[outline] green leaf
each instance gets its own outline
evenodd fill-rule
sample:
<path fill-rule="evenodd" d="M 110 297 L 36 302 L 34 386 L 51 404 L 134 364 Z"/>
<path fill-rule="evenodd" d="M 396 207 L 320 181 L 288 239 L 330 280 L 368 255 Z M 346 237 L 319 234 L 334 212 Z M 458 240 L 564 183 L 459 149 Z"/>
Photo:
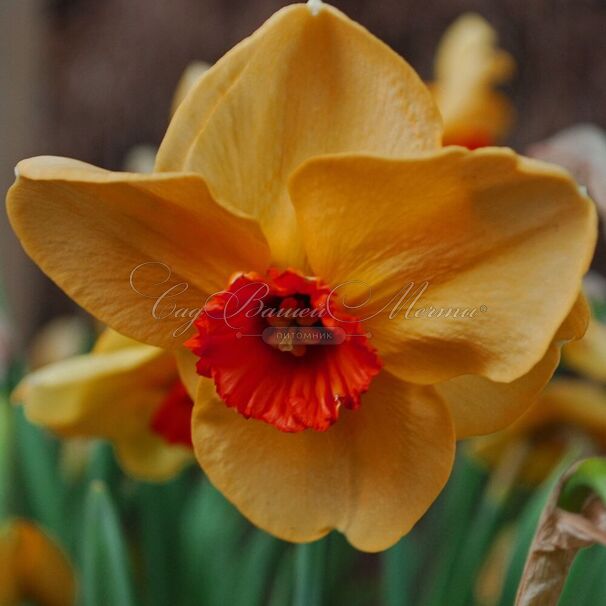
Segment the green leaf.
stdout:
<path fill-rule="evenodd" d="M 324 592 L 325 592 L 325 601 L 330 604 L 350 604 L 350 602 L 345 594 L 349 592 L 349 587 L 354 587 L 354 579 L 360 577 L 352 570 L 359 559 L 359 552 L 351 546 L 342 534 L 338 532 L 332 532 L 327 537 Z"/>
<path fill-rule="evenodd" d="M 186 473 L 180 476 L 164 484 L 138 483 L 135 487 L 136 491 L 133 514 L 136 519 L 136 535 L 141 552 L 143 568 L 142 579 L 144 602 L 146 606 L 164 606 L 173 602 L 179 588 L 180 562 L 175 555 L 179 549 L 179 533 L 175 532 L 177 521 L 181 519 L 187 495 L 192 486 Z"/>
<path fill-rule="evenodd" d="M 289 546 L 279 564 L 277 570 L 275 577 L 271 585 L 268 606 L 284 606 L 292 604 L 293 583 L 294 573 L 294 548 Z"/>
<path fill-rule="evenodd" d="M 595 457 L 586 460 L 581 463 L 570 478 L 566 481 L 562 488 L 558 502 L 558 506 L 563 509 L 573 512 L 579 512 L 589 495 L 595 493 L 606 504 L 606 458 Z"/>
<path fill-rule="evenodd" d="M 112 444 L 104 440 L 95 440 L 92 445 L 91 453 L 86 472 L 87 480 L 87 484 L 99 479 L 106 484 L 106 486 L 111 487 L 118 482 L 122 474 L 114 456 Z"/>
<path fill-rule="evenodd" d="M 590 548 L 582 550 L 576 558 L 573 564 L 558 605 L 563 606 L 593 606 L 606 603 L 606 584 L 604 580 L 606 573 L 606 548 L 598 544 Z"/>
<path fill-rule="evenodd" d="M 131 576 L 125 541 L 122 534 L 116 512 L 105 485 L 101 480 L 91 482 L 85 504 L 84 526 L 82 548 L 82 602 L 87 606 L 130 606 L 134 604 Z"/>
<path fill-rule="evenodd" d="M 447 595 L 455 564 L 468 535 L 468 531 L 477 510 L 481 491 L 488 473 L 471 457 L 466 452 L 462 452 L 457 457 L 452 475 L 446 487 L 444 496 L 439 505 L 436 529 L 437 540 L 429 564 L 428 582 L 426 583 L 419 603 L 429 606 L 441 606 L 447 602 Z"/>
<path fill-rule="evenodd" d="M 9 516 L 11 504 L 11 484 L 10 480 L 11 472 L 13 440 L 12 439 L 12 416 L 8 399 L 2 394 L 0 394 L 0 524 Z"/>
<path fill-rule="evenodd" d="M 450 583 L 446 593 L 449 597 L 448 602 L 449 606 L 465 606 L 472 602 L 473 589 L 480 570 L 491 544 L 492 540 L 496 535 L 500 523 L 504 518 L 505 501 L 497 501 L 492 498 L 489 490 L 482 499 L 478 511 L 470 525 L 466 527 L 467 536 L 458 555 L 454 564 Z"/>
<path fill-rule="evenodd" d="M 25 417 L 22 407 L 18 407 L 14 409 L 15 444 L 16 450 L 14 459 L 17 464 L 17 475 L 16 479 L 25 501 L 24 514 L 34 518 L 62 539 L 66 538 L 68 521 L 64 515 L 63 503 L 64 497 L 64 488 L 62 479 L 58 471 L 58 442 L 45 432 L 28 421 Z"/>
<path fill-rule="evenodd" d="M 381 554 L 382 566 L 382 582 L 383 605 L 388 606 L 403 606 L 412 605 L 412 587 L 419 563 L 416 545 L 411 537 L 404 537 L 393 547 Z"/>
<path fill-rule="evenodd" d="M 264 532 L 259 530 L 254 530 L 250 539 L 242 550 L 238 584 L 236 586 L 235 596 L 232 602 L 233 606 L 257 606 L 265 603 L 265 595 L 269 580 L 274 576 L 274 571 L 280 555 L 284 552 L 285 544 Z"/>
<path fill-rule="evenodd" d="M 315 542 L 297 545 L 295 548 L 295 571 L 294 606 L 320 606 L 323 602 L 324 571 L 326 555 L 326 547 L 327 543 L 326 538 Z"/>
<path fill-rule="evenodd" d="M 473 593 L 478 576 L 492 544 L 498 533 L 500 526 L 506 519 L 513 494 L 514 495 L 521 469 L 530 453 L 530 445 L 524 440 L 510 442 L 496 465 L 492 470 L 477 511 L 470 524 L 465 527 L 467 537 L 458 553 L 444 599 L 451 606 L 465 606 L 473 602 Z"/>
<path fill-rule="evenodd" d="M 606 302 L 602 301 L 594 301 L 590 301 L 592 311 L 592 315 L 598 320 L 604 322 L 606 321 Z"/>
<path fill-rule="evenodd" d="M 179 605 L 223 606 L 230 603 L 239 580 L 237 563 L 240 559 L 241 551 L 245 533 L 249 527 L 247 523 L 241 515 L 207 480 L 200 482 L 194 491 L 180 521 L 180 549 L 182 576 L 182 594 Z"/>

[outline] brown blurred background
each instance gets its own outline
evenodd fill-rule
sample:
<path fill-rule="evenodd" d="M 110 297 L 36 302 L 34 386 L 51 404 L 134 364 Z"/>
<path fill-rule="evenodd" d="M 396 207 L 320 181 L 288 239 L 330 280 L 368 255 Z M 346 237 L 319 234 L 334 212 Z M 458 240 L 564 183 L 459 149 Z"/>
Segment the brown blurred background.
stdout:
<path fill-rule="evenodd" d="M 129 148 L 140 143 L 158 144 L 166 127 L 172 94 L 183 69 L 193 60 L 213 62 L 287 1 L 273 0 L 0 0 L 0 188 L 6 190 L 12 181 L 14 164 L 22 157 L 43 154 L 70 156 L 112 169 L 119 169 Z M 430 80 L 434 50 L 444 29 L 460 14 L 473 9 L 489 20 L 500 34 L 501 45 L 517 59 L 519 73 L 508 90 L 520 117 L 509 143 L 518 149 L 577 122 L 592 122 L 606 128 L 606 1 L 598 0 L 337 0 L 333 3 L 376 34 L 406 58 L 425 78 Z M 54 315 L 73 309 L 72 305 L 26 258 L 8 229 L 4 212 L 0 219 L 0 265 L 20 346 L 27 342 L 39 325 Z"/>

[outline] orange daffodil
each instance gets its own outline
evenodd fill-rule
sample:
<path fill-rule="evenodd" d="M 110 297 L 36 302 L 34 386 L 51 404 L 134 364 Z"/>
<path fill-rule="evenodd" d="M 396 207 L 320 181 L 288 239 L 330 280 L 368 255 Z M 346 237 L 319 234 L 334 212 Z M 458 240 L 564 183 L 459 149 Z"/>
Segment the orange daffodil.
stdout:
<path fill-rule="evenodd" d="M 506 96 L 497 91 L 495 87 L 508 81 L 514 72 L 515 64 L 512 57 L 505 51 L 497 47 L 497 35 L 493 28 L 480 15 L 469 13 L 458 18 L 448 29 L 441 40 L 436 56 L 434 71 L 435 79 L 431 89 L 444 121 L 444 145 L 461 145 L 473 149 L 498 143 L 504 138 L 513 121 L 514 111 Z"/>
<path fill-rule="evenodd" d="M 384 550 L 409 530 L 433 501 L 450 475 L 456 437 L 496 431 L 520 416 L 548 380 L 558 362 L 560 343 L 584 333 L 587 312 L 578 292 L 595 244 L 596 223 L 593 206 L 564 171 L 499 149 L 441 148 L 442 123 L 429 91 L 401 58 L 334 8 L 315 2 L 285 7 L 205 73 L 178 108 L 159 151 L 154 175 L 114 173 L 64 158 L 37 158 L 21 162 L 7 202 L 10 219 L 27 252 L 68 294 L 111 327 L 142 342 L 174 351 L 186 372 L 182 378 L 195 399 L 191 431 L 196 457 L 212 482 L 254 523 L 284 539 L 307 542 L 339 528 L 358 549 Z M 421 312 L 389 314 L 390 302 L 409 284 L 429 283 Z M 338 342 L 325 346 L 265 338 L 268 329 L 337 334 Z M 431 308 L 481 308 L 486 311 L 463 318 L 429 316 Z"/>
<path fill-rule="evenodd" d="M 48 428 L 63 437 L 100 437 L 110 440 L 114 445 L 118 459 L 127 473 L 142 479 L 154 481 L 165 480 L 175 474 L 191 461 L 190 418 L 193 403 L 180 380 L 174 355 L 165 350 L 136 342 L 107 329 L 99 339 L 91 353 L 66 359 L 46 366 L 27 375 L 14 392 L 13 397 L 24 404 L 27 417 L 32 421 Z"/>
<path fill-rule="evenodd" d="M 27 520 L 15 519 L 4 524 L 0 529 L 0 605 L 5 606 L 19 606 L 25 602 L 43 606 L 72 606 L 76 601 L 76 586 L 74 572 L 66 556 L 56 543 L 37 526 Z"/>

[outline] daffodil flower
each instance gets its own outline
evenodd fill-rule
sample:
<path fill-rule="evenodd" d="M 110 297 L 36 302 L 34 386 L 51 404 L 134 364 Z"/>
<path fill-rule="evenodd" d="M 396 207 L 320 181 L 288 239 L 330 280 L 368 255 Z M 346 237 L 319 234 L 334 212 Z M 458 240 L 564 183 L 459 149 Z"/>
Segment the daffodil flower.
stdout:
<path fill-rule="evenodd" d="M 497 34 L 487 21 L 477 14 L 469 13 L 460 17 L 448 28 L 439 44 L 434 67 L 435 81 L 431 87 L 444 121 L 444 145 L 461 145 L 473 149 L 499 143 L 507 133 L 513 121 L 514 113 L 511 103 L 496 87 L 510 80 L 515 68 L 514 60 L 507 52 L 497 47 Z"/>
<path fill-rule="evenodd" d="M 338 528 L 357 548 L 373 551 L 389 547 L 413 526 L 439 493 L 450 473 L 457 438 L 498 430 L 521 414 L 548 380 L 558 362 L 560 342 L 583 334 L 587 311 L 578 293 L 596 241 L 595 210 L 565 171 L 497 149 L 442 148 L 441 118 L 427 87 L 401 58 L 334 8 L 317 2 L 284 8 L 205 73 L 178 108 L 159 151 L 154 175 L 115 173 L 63 158 L 36 158 L 21 162 L 8 201 L 9 217 L 28 254 L 75 300 L 111 327 L 139 341 L 174 351 L 182 368 L 198 370 L 199 376 L 184 372 L 183 380 L 195 400 L 191 430 L 196 458 L 212 482 L 255 524 L 289 541 L 310 541 Z M 430 288 L 397 312 L 410 288 Z"/>
<path fill-rule="evenodd" d="M 113 443 L 119 462 L 129 474 L 145 480 L 162 481 L 176 474 L 192 459 L 190 422 L 193 403 L 180 380 L 174 356 L 165 350 L 133 341 L 107 329 L 99 339 L 91 353 L 56 362 L 26 375 L 13 394 L 14 399 L 23 403 L 27 417 L 32 421 L 48 428 L 62 437 L 95 437 L 107 439 Z"/>
<path fill-rule="evenodd" d="M 0 530 L 0 605 L 5 606 L 18 606 L 24 602 L 33 603 L 39 606 L 72 606 L 75 602 L 75 580 L 73 570 L 67 558 L 55 542 L 34 524 L 25 520 L 17 519 L 7 522 Z"/>

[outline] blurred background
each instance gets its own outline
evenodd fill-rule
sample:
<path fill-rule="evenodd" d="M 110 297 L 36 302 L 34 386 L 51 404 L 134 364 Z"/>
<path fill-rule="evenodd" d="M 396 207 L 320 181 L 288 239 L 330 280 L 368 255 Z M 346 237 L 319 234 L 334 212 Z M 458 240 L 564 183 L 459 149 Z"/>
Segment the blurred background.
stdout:
<path fill-rule="evenodd" d="M 13 166 L 23 157 L 46 154 L 70 156 L 114 170 L 122 168 L 128 150 L 138 144 L 158 144 L 166 128 L 174 89 L 185 67 L 194 59 L 212 63 L 287 2 L 272 0 L 0 0 L 0 189 L 7 190 L 13 179 Z M 405 57 L 425 79 L 431 79 L 434 51 L 445 28 L 461 13 L 472 10 L 484 16 L 498 31 L 501 45 L 515 57 L 519 71 L 506 92 L 518 110 L 518 121 L 508 143 L 519 150 L 577 122 L 590 122 L 606 127 L 606 5 L 603 0 L 418 0 L 335 0 L 334 4 L 363 25 Z M 21 350 L 40 326 L 54 316 L 73 311 L 73 304 L 40 273 L 21 251 L 2 212 L 0 216 L 0 269 L 9 300 L 16 348 Z"/>

